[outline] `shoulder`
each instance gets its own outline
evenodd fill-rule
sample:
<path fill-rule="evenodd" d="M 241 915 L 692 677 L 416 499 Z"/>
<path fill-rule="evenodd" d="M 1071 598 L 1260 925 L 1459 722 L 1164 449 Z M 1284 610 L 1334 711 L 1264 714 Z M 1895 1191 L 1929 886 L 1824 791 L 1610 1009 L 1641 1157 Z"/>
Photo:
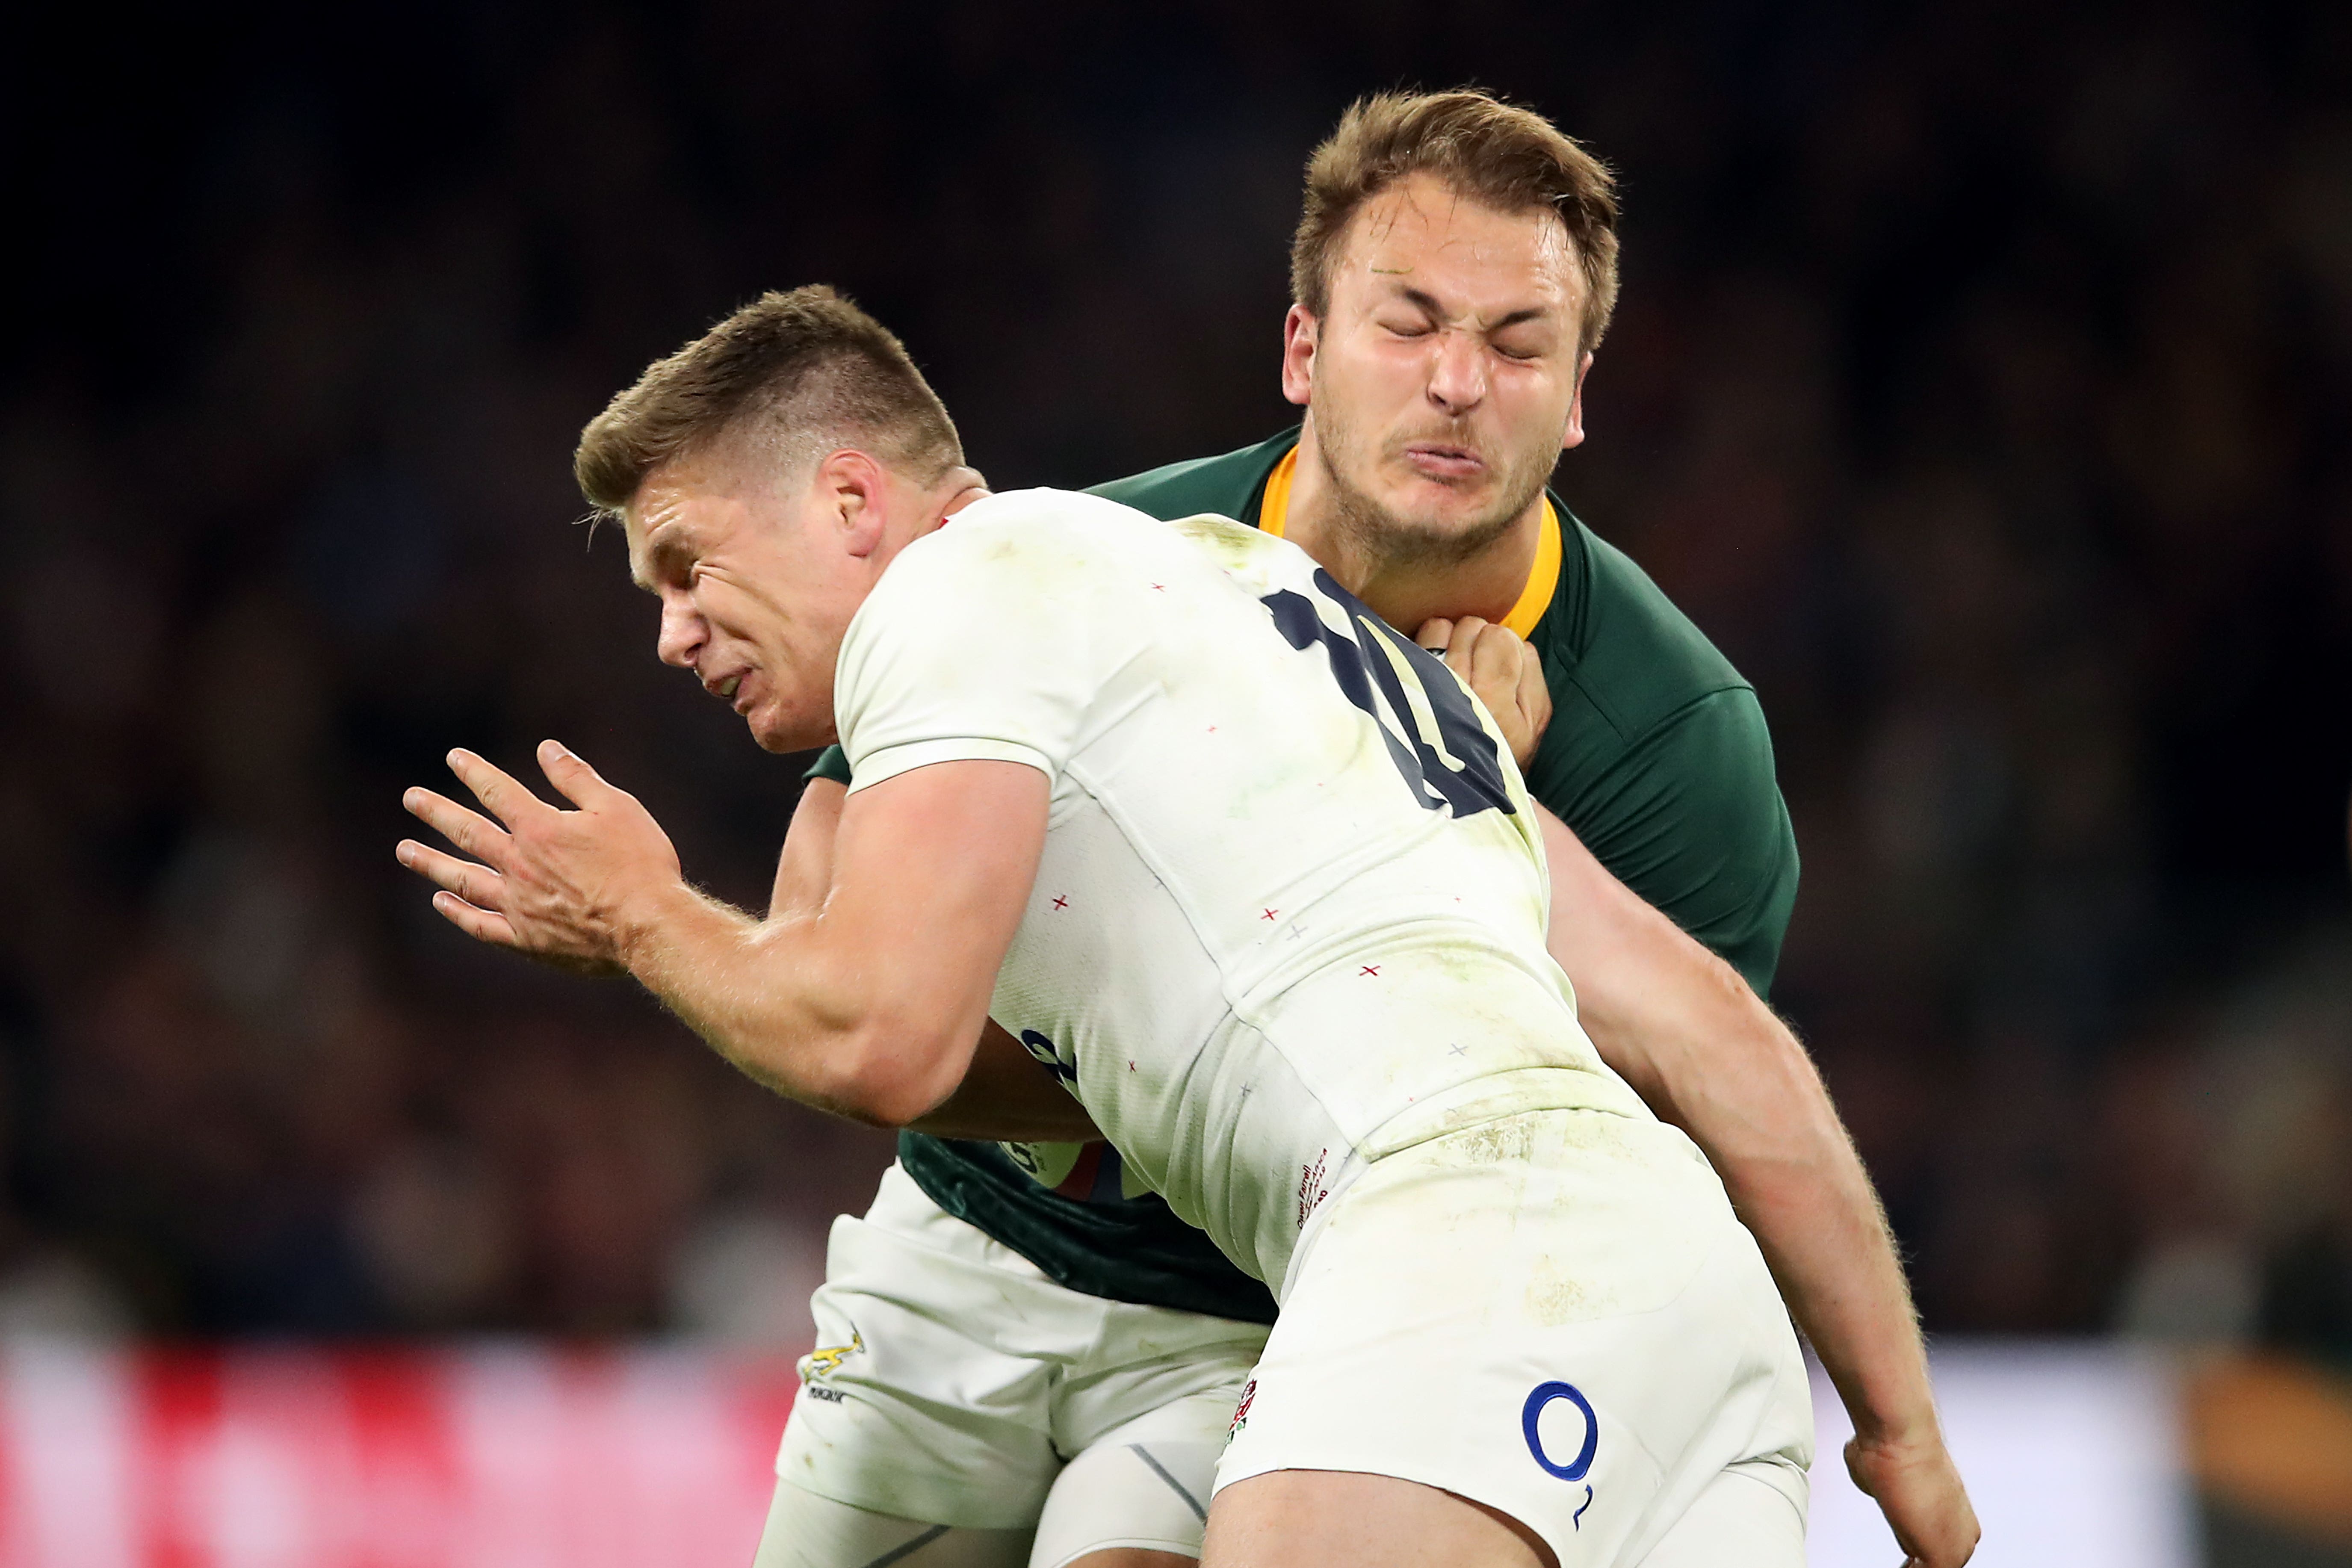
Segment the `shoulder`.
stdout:
<path fill-rule="evenodd" d="M 1563 510 L 1563 573 L 1557 598 L 1534 634 L 1554 696 L 1555 715 L 1527 772 L 1531 792 L 1565 821 L 1614 875 L 1739 969 L 1760 994 L 1769 986 L 1796 889 L 1798 862 L 1763 710 L 1749 683 L 1633 562 Z"/>
<path fill-rule="evenodd" d="M 992 493 L 958 510 L 931 533 L 909 544 L 902 553 L 903 560 L 924 562 L 928 571 L 972 568 L 990 563 L 1053 559 L 1077 563 L 1118 552 L 1126 541 L 1164 531 L 1161 523 L 1137 510 L 1089 493 L 1042 488 Z"/>
<path fill-rule="evenodd" d="M 1748 691 L 1748 682 L 1634 562 L 1561 507 L 1563 569 L 1555 600 L 1530 637 L 1543 656 L 1553 685 L 1572 684 L 1628 744 L 1717 692 Z"/>
<path fill-rule="evenodd" d="M 834 697 L 839 739 L 858 790 L 929 762 L 983 759 L 1019 761 L 1055 777 L 1075 749 L 1122 621 L 1137 599 L 1136 581 L 1148 576 L 1122 538 L 1168 531 L 1165 525 L 1108 501 L 1067 492 L 1030 489 L 982 498 L 898 552 L 850 619 L 835 665 Z"/>
<path fill-rule="evenodd" d="M 1708 692 L 1660 719 L 1636 736 L 1622 738 L 1596 720 L 1589 686 L 1578 686 L 1556 700 L 1555 717 L 1528 770 L 1529 791 L 1560 817 L 1616 878 L 1738 969 L 1760 995 L 1768 992 L 1796 892 L 1800 863 L 1762 710 L 1752 690 L 1742 685 Z"/>
<path fill-rule="evenodd" d="M 1170 525 L 1136 510 L 1089 494 L 1045 489 L 997 492 L 969 504 L 929 534 L 908 544 L 889 564 L 852 622 L 853 635 L 872 635 L 881 624 L 991 621 L 1044 611 L 1067 625 L 1075 618 L 1091 622 L 1118 614 L 1121 584 L 1153 576 L 1161 563 L 1185 551 L 1182 541 Z"/>
<path fill-rule="evenodd" d="M 1003 529 L 1048 532 L 1075 526 L 1081 527 L 1119 519 L 1139 519 L 1138 510 L 1091 492 L 1038 487 L 990 493 L 950 516 L 932 537 L 968 536 L 978 530 Z"/>
<path fill-rule="evenodd" d="M 1255 500 L 1272 469 L 1297 442 L 1300 431 L 1295 426 L 1265 441 L 1221 455 L 1181 461 L 1091 487 L 1088 493 L 1128 505 L 1166 521 L 1209 512 L 1250 521 Z"/>

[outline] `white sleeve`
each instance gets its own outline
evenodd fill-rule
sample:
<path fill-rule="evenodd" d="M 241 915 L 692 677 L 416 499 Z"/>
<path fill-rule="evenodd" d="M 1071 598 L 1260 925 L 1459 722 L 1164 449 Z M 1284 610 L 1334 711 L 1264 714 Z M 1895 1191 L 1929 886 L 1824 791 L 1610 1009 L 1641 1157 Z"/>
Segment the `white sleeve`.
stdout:
<path fill-rule="evenodd" d="M 1051 521 L 999 511 L 984 519 L 954 519 L 936 533 L 911 543 L 892 562 L 850 624 L 836 668 L 836 724 L 853 774 L 852 793 L 923 765 L 959 760 L 1006 760 L 1037 767 L 1054 783 L 1076 748 L 1094 689 L 1092 624 L 1099 596 L 1087 592 L 1088 551 L 1073 552 L 1070 531 Z"/>

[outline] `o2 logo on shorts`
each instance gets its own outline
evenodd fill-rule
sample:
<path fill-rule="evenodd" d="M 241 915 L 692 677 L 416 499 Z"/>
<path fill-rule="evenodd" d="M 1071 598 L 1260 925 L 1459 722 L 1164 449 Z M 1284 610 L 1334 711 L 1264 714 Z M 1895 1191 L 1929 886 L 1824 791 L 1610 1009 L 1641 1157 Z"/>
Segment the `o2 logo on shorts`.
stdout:
<path fill-rule="evenodd" d="M 1590 1470 L 1597 1453 L 1598 1422 L 1591 1405 L 1579 1389 L 1564 1381 L 1545 1382 L 1532 1390 L 1523 1408 L 1522 1424 L 1527 1445 L 1535 1461 L 1545 1472 L 1570 1483 L 1582 1481 Z M 1583 1418 L 1583 1439 L 1572 1462 L 1559 1464 L 1546 1449 L 1539 1429 L 1539 1418 L 1549 1406 L 1559 1400 L 1571 1403 Z M 1582 1513 L 1591 1505 L 1593 1489 L 1588 1482 L 1585 1500 L 1573 1517 L 1574 1527 L 1580 1530 Z"/>

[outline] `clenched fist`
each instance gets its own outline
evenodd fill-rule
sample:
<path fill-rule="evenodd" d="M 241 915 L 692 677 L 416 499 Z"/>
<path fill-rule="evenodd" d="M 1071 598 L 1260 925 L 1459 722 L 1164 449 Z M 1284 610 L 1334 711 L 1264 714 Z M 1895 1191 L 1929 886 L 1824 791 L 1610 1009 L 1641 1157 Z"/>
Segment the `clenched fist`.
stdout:
<path fill-rule="evenodd" d="M 1424 623 L 1414 638 L 1423 648 L 1439 655 L 1483 702 L 1496 721 L 1522 771 L 1528 766 L 1551 717 L 1552 702 L 1538 653 L 1508 627 L 1473 616 L 1455 620 L 1433 618 Z"/>
<path fill-rule="evenodd" d="M 1845 1455 L 1849 1472 L 1859 1489 L 1877 1501 L 1905 1555 L 1905 1568 L 1961 1568 L 1973 1555 L 1981 1530 L 1959 1474 L 1938 1433 L 1908 1441 L 1869 1442 L 1859 1436 L 1847 1442 Z"/>

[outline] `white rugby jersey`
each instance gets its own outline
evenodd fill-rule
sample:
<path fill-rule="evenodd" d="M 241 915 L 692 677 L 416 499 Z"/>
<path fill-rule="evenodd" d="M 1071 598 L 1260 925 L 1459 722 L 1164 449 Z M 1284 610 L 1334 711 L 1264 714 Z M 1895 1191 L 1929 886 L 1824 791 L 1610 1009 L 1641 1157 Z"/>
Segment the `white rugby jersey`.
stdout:
<path fill-rule="evenodd" d="M 837 664 L 836 720 L 856 791 L 932 762 L 996 758 L 1036 766 L 1052 781 L 1047 836 L 1030 903 L 996 983 L 991 1015 L 1062 1077 L 1128 1164 L 1242 1267 L 1278 1288 L 1300 1229 L 1348 1163 L 1513 1110 L 1578 1106 L 1649 1116 L 1581 1033 L 1568 981 L 1545 950 L 1549 879 L 1528 795 L 1493 721 L 1442 662 L 1375 618 L 1294 544 L 1220 517 L 1165 522 L 1097 497 L 1036 489 L 984 498 L 895 559 L 851 624 Z"/>

